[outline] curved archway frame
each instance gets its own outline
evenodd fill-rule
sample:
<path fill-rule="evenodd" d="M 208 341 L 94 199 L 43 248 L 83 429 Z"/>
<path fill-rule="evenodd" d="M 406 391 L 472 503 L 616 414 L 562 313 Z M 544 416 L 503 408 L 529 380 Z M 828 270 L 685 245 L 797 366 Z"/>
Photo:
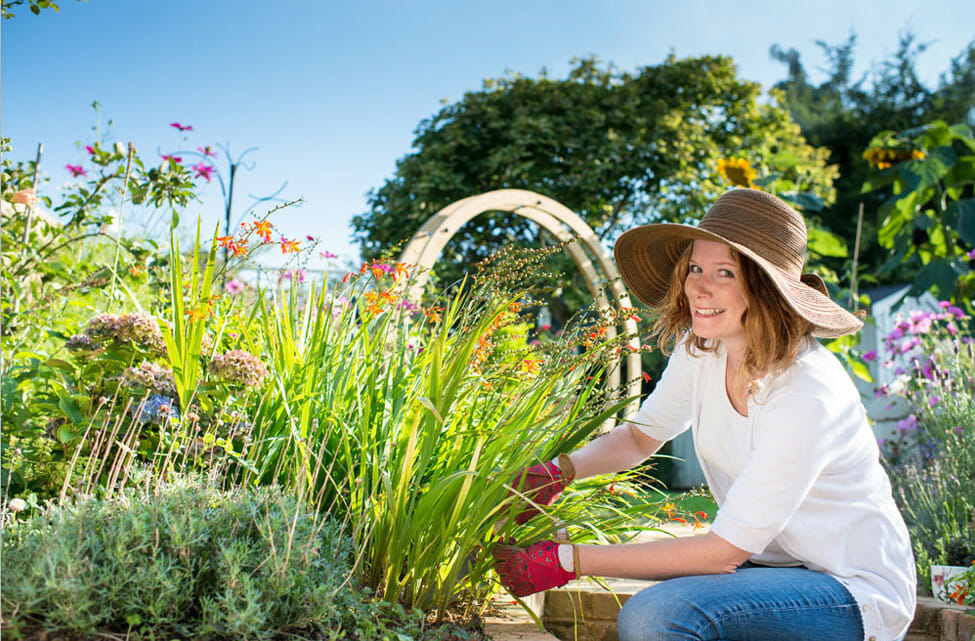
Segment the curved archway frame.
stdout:
<path fill-rule="evenodd" d="M 615 265 L 601 245 L 594 231 L 584 220 L 565 206 L 555 200 L 531 191 L 514 189 L 501 189 L 458 200 L 437 212 L 415 233 L 400 255 L 399 262 L 417 266 L 415 277 L 406 293 L 408 299 L 418 302 L 429 273 L 447 243 L 462 226 L 479 214 L 489 211 L 503 211 L 517 214 L 535 222 L 561 242 L 565 242 L 565 248 L 582 274 L 589 290 L 600 309 L 609 308 L 606 288 L 620 307 L 631 307 L 630 300 Z M 626 386 L 626 394 L 632 399 L 625 410 L 627 415 L 633 415 L 639 407 L 641 361 L 639 336 L 635 321 L 627 317 L 621 323 L 624 332 L 629 335 L 626 368 L 629 379 Z M 615 389 L 620 385 L 620 360 L 614 357 L 608 367 L 608 384 Z M 606 330 L 610 340 L 617 335 L 616 328 L 611 326 Z"/>

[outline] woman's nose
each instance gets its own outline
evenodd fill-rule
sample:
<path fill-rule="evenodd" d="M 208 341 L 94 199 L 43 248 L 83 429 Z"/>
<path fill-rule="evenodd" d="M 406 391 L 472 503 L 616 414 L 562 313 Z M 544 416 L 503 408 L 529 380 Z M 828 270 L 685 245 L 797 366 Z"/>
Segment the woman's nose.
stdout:
<path fill-rule="evenodd" d="M 710 284 L 707 279 L 701 276 L 690 279 L 685 283 L 685 291 L 689 297 L 697 297 L 706 295 L 710 293 Z"/>

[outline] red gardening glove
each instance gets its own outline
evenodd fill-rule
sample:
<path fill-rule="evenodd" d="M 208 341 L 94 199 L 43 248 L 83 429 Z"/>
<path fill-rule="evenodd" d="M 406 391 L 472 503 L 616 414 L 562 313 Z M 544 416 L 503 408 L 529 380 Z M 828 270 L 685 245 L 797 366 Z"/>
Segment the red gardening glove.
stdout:
<path fill-rule="evenodd" d="M 558 456 L 559 465 L 550 462 L 531 466 L 519 473 L 512 482 L 512 487 L 519 489 L 536 504 L 548 506 L 555 502 L 561 495 L 567 486 L 574 478 L 575 470 L 570 458 L 564 454 Z M 535 505 L 527 504 L 515 518 L 517 524 L 523 524 L 540 512 Z M 524 480 L 522 485 L 522 476 Z"/>
<path fill-rule="evenodd" d="M 555 587 L 560 587 L 577 577 L 577 573 L 564 570 L 558 560 L 558 542 L 545 540 L 533 544 L 525 548 L 509 545 L 498 545 L 491 551 L 495 560 L 494 567 L 503 586 L 514 596 L 523 597 Z"/>

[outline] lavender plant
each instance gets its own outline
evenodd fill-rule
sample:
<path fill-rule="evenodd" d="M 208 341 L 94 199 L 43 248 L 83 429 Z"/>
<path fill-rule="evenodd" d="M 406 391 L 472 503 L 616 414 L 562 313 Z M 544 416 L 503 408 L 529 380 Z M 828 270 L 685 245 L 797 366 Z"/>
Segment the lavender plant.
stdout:
<path fill-rule="evenodd" d="M 972 337 L 972 319 L 959 308 L 943 301 L 940 312 L 915 311 L 899 321 L 885 340 L 886 359 L 883 365 L 895 368 L 895 381 L 878 389 L 878 395 L 905 399 L 910 413 L 897 424 L 896 433 L 884 443 L 884 452 L 897 499 L 911 533 L 921 584 L 928 577 L 930 563 L 946 563 L 950 543 L 966 539 L 975 551 L 975 400 L 975 341 Z"/>

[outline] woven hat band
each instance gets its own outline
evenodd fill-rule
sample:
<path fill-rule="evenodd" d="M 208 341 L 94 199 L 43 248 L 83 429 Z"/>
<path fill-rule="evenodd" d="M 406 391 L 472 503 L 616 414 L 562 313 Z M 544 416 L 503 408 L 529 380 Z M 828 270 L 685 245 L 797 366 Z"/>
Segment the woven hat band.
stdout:
<path fill-rule="evenodd" d="M 802 273 L 806 246 L 807 230 L 801 216 L 784 202 L 768 194 L 756 198 L 754 192 L 746 194 L 733 190 L 720 198 L 709 210 L 698 226 L 703 229 L 749 249 L 797 280 Z"/>

